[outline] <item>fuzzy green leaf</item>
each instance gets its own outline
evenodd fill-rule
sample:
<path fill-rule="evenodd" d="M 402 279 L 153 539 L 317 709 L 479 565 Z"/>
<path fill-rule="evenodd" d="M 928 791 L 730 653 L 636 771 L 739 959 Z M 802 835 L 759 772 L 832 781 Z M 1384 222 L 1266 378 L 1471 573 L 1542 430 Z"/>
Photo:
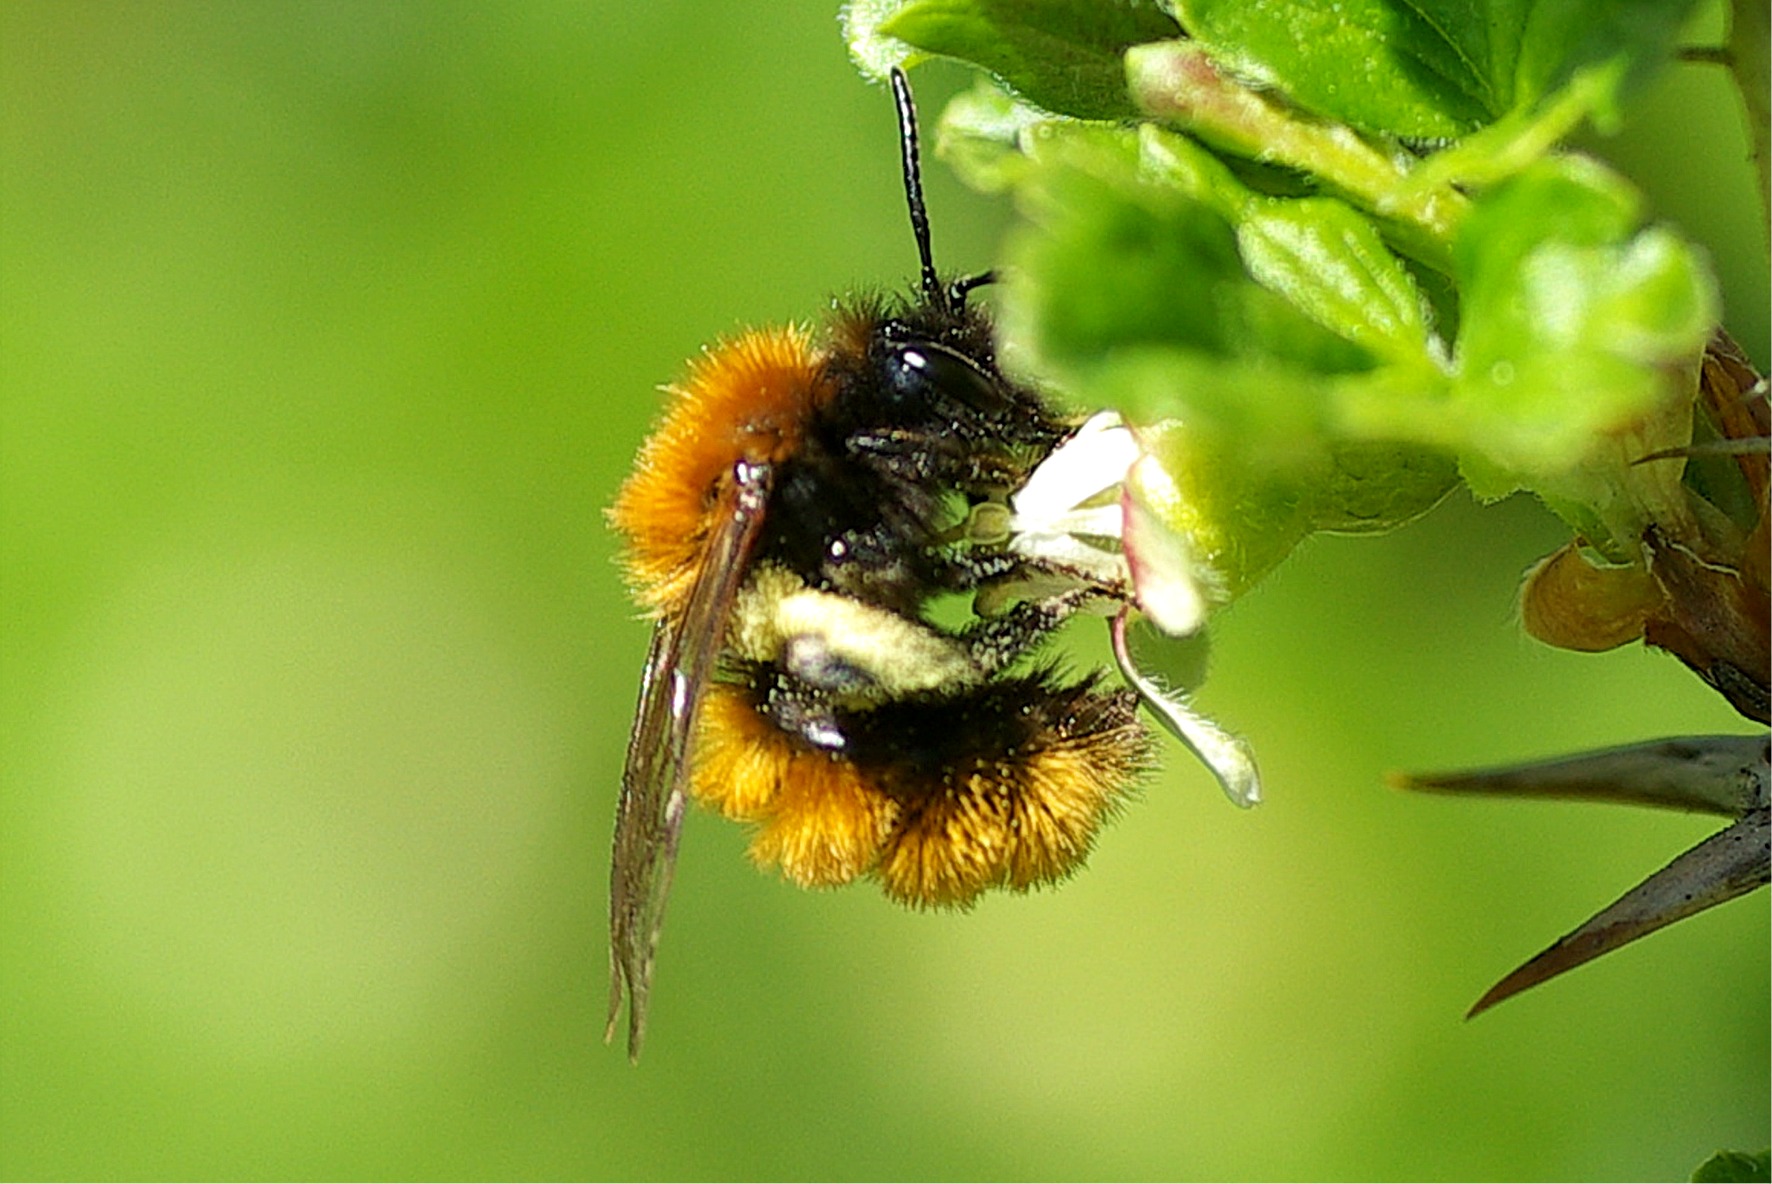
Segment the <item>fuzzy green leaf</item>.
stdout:
<path fill-rule="evenodd" d="M 1718 312 L 1713 282 L 1692 247 L 1663 227 L 1636 230 L 1638 198 L 1624 182 L 1592 162 L 1567 158 L 1542 162 L 1480 201 L 1455 245 L 1464 303 L 1453 404 L 1442 412 L 1441 425 L 1464 434 L 1465 476 L 1479 496 L 1496 497 L 1521 487 L 1537 492 L 1597 545 L 1631 546 L 1648 517 L 1679 514 L 1678 467 L 1630 464 L 1638 455 L 1683 444 L 1690 427 L 1691 376 Z"/>
<path fill-rule="evenodd" d="M 1178 191 L 1203 202 L 1233 224 L 1242 261 L 1252 279 L 1281 296 L 1322 327 L 1370 351 L 1416 362 L 1428 354 L 1429 344 L 1423 301 L 1412 278 L 1386 246 L 1372 221 L 1339 200 L 1325 197 L 1283 198 L 1250 192 L 1225 166 L 1193 140 L 1151 125 L 1140 129 L 1141 162 L 1148 173 L 1174 183 Z"/>
<path fill-rule="evenodd" d="M 1185 541 L 1209 596 L 1221 603 L 1239 594 L 1313 530 L 1372 530 L 1398 525 L 1434 504 L 1456 477 L 1450 458 L 1416 444 L 1337 439 L 1338 400 L 1345 384 L 1444 385 L 1412 282 L 1361 215 L 1331 198 L 1284 199 L 1251 193 L 1189 141 L 1163 130 L 1037 125 L 1026 133 L 1031 173 L 1018 191 L 1031 222 L 1013 241 L 1005 306 L 1007 336 L 1028 347 L 1039 370 L 1062 381 L 1081 402 L 1125 409 L 1157 471 L 1149 471 L 1134 495 Z"/>
<path fill-rule="evenodd" d="M 1025 309 L 1045 346 L 1059 357 L 1089 359 L 1137 346 L 1158 345 L 1225 359 L 1242 358 L 1295 366 L 1304 374 L 1328 374 L 1370 368 L 1373 355 L 1314 322 L 1279 295 L 1259 285 L 1245 273 L 1233 227 L 1210 208 L 1128 177 L 1119 189 L 1077 167 L 1047 170 L 1036 201 L 1062 215 L 1043 233 L 1022 239 L 1019 262 L 1038 282 L 1012 289 L 1037 300 Z"/>
<path fill-rule="evenodd" d="M 1665 59 L 1694 0 L 1572 0 L 1554 5 L 1522 0 L 1341 0 L 1333 5 L 1304 0 L 1178 0 L 1177 7 L 1186 30 L 1234 71 L 1280 89 L 1306 108 L 1367 131 L 1420 139 L 1455 138 L 1535 103 L 1562 85 L 1581 67 L 1615 59 L 1637 74 Z"/>
<path fill-rule="evenodd" d="M 879 24 L 879 31 L 926 52 L 971 62 L 985 69 L 1020 96 L 1046 110 L 1086 119 L 1124 119 L 1137 114 L 1127 94 L 1122 55 L 1128 46 L 1178 36 L 1179 26 L 1154 0 L 1133 0 L 1105 5 L 1077 0 L 912 0 Z"/>
<path fill-rule="evenodd" d="M 1347 340 L 1373 350 L 1419 359 L 1427 350 L 1427 330 L 1421 299 L 1411 278 L 1385 246 L 1371 223 L 1340 201 L 1329 198 L 1261 199 L 1236 227 L 1239 249 L 1251 276 L 1263 286 L 1278 293 L 1319 324 Z"/>
<path fill-rule="evenodd" d="M 1142 111 L 1192 135 L 1219 152 L 1310 176 L 1318 190 L 1336 193 L 1384 220 L 1389 240 L 1416 259 L 1444 272 L 1451 270 L 1447 247 L 1468 204 L 1461 193 L 1445 185 L 1425 188 L 1412 183 L 1410 171 L 1417 158 L 1393 144 L 1374 143 L 1343 125 L 1308 116 L 1273 93 L 1233 76 L 1207 50 L 1188 40 L 1137 45 L 1125 53 L 1129 91 Z"/>
<path fill-rule="evenodd" d="M 1468 0 L 1460 21 L 1447 21 L 1451 0 L 1412 0 L 1403 26 L 1371 24 L 1404 53 L 1421 29 L 1457 28 L 1437 43 L 1447 65 L 1433 79 L 1465 78 L 1433 103 L 1468 102 L 1481 131 L 1445 154 L 1443 168 L 1310 118 L 1228 74 L 1209 52 L 1186 40 L 1144 44 L 1126 52 L 1127 74 L 1141 109 L 1171 125 L 1078 125 L 982 90 L 964 98 L 947 129 L 974 183 L 1014 192 L 1028 221 L 1009 248 L 1004 331 L 1044 377 L 1061 382 L 1085 405 L 1119 407 L 1152 438 L 1153 482 L 1137 495 L 1207 565 L 1200 584 L 1221 600 L 1235 596 L 1312 530 L 1385 530 L 1429 508 L 1459 475 L 1480 498 L 1529 488 L 1611 558 L 1627 559 L 1646 522 L 1676 520 L 1685 505 L 1678 464 L 1634 465 L 1636 458 L 1686 442 L 1693 370 L 1716 315 L 1715 288 L 1698 253 L 1667 228 L 1640 229 L 1640 199 L 1625 182 L 1588 159 L 1546 155 L 1563 134 L 1610 103 L 1629 62 L 1589 51 L 1628 43 L 1652 57 L 1662 26 L 1628 4 L 1578 3 L 1598 23 L 1580 31 L 1561 14 L 1521 8 L 1514 33 L 1489 45 L 1467 26 L 1475 13 L 1501 19 L 1516 0 Z M 1440 322 L 1457 326 L 1455 349 L 1444 345 L 1420 281 L 1435 279 Z M 1273 181 L 1275 163 L 1317 178 L 1316 193 Z M 1388 11 L 1391 0 L 1352 0 L 1335 20 Z M 1296 9 L 1248 0 L 1235 20 Z M 1538 107 L 1515 105 L 1521 94 L 1537 100 L 1556 79 L 1567 84 Z M 1230 13 L 1201 0 L 1183 13 Z"/>
<path fill-rule="evenodd" d="M 1008 191 L 1030 173 L 1031 165 L 1022 149 L 1023 139 L 1036 125 L 1052 117 L 1017 100 L 986 79 L 981 79 L 970 89 L 957 95 L 945 108 L 937 124 L 937 154 L 955 171 L 963 182 L 980 192 L 994 194 Z"/>
<path fill-rule="evenodd" d="M 1338 395 L 1345 429 L 1369 439 L 1414 440 L 1456 451 L 1464 480 L 1478 497 L 1494 500 L 1518 489 L 1532 490 L 1609 558 L 1629 560 L 1648 521 L 1680 521 L 1685 505 L 1678 464 L 1634 464 L 1642 455 L 1683 445 L 1689 437 L 1694 370 L 1718 312 L 1714 284 L 1698 252 L 1664 227 L 1638 228 L 1640 198 L 1624 181 L 1589 159 L 1567 157 L 1543 160 L 1475 202 L 1453 247 L 1462 308 L 1450 386 L 1439 390 L 1375 382 L 1343 385 Z"/>

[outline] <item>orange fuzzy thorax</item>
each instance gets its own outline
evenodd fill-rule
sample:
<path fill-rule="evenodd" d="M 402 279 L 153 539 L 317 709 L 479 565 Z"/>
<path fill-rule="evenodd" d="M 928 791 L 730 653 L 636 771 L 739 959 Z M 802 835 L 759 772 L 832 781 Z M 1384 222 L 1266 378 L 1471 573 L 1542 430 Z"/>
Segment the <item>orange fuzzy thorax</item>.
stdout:
<path fill-rule="evenodd" d="M 642 446 L 634 468 L 610 511 L 610 521 L 629 540 L 624 560 L 635 597 L 654 615 L 669 617 L 682 612 L 720 505 L 720 491 L 739 461 L 776 463 L 798 450 L 809 415 L 831 398 L 831 384 L 824 374 L 823 357 L 804 328 L 793 326 L 750 331 L 711 349 L 693 364 L 685 380 L 666 389 L 672 397 L 658 426 Z"/>

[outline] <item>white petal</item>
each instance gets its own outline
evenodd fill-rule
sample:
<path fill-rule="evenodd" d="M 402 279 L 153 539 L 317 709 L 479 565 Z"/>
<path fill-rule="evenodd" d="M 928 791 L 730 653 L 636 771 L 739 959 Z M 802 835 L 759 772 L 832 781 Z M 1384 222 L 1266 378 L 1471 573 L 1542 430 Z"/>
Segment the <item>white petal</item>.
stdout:
<path fill-rule="evenodd" d="M 1084 423 L 1075 434 L 1058 447 L 1033 472 L 1026 483 L 1010 498 L 1014 513 L 1011 529 L 1018 532 L 1057 532 L 1062 529 L 1054 525 L 1058 519 L 1124 481 L 1127 472 L 1140 455 L 1137 443 L 1116 412 L 1100 412 Z M 1118 529 L 1098 532 L 1119 536 Z"/>
<path fill-rule="evenodd" d="M 1189 541 L 1128 493 L 1123 499 L 1124 539 L 1127 563 L 1131 571 L 1137 604 L 1156 627 L 1173 636 L 1188 636 L 1204 626 L 1209 606 L 1209 590 L 1197 576 L 1197 564 Z"/>

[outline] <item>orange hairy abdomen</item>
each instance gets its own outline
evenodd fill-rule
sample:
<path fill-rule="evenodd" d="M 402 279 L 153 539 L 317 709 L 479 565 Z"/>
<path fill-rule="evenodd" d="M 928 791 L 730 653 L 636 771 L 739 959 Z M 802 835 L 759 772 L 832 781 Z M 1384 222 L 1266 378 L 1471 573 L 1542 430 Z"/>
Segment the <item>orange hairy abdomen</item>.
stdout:
<path fill-rule="evenodd" d="M 751 844 L 751 857 L 762 866 L 778 866 L 786 877 L 803 887 L 831 887 L 845 884 L 872 869 L 897 817 L 899 808 L 852 762 L 806 747 L 759 713 L 745 690 L 727 685 L 712 686 L 704 701 L 691 791 L 699 801 L 731 817 L 761 824 Z"/>
<path fill-rule="evenodd" d="M 775 463 L 798 450 L 810 415 L 830 397 L 830 382 L 824 372 L 823 357 L 804 328 L 791 326 L 751 331 L 711 349 L 695 362 L 683 382 L 668 388 L 671 399 L 658 426 L 645 443 L 609 514 L 613 525 L 628 539 L 624 560 L 636 598 L 654 615 L 673 616 L 682 610 L 721 506 L 721 491 L 738 462 Z"/>

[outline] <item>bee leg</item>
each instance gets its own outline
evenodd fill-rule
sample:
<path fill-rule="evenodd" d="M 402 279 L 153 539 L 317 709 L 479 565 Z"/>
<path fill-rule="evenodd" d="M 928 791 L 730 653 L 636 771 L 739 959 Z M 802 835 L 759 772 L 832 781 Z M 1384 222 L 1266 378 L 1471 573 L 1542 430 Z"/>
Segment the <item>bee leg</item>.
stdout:
<path fill-rule="evenodd" d="M 960 638 L 981 670 L 988 676 L 1006 668 L 1030 652 L 1096 594 L 1091 588 L 1077 588 L 1041 600 L 1019 602 L 1000 616 L 975 623 L 961 633 Z"/>
<path fill-rule="evenodd" d="M 943 586 L 956 591 L 964 591 L 974 589 L 987 582 L 1003 578 L 1021 570 L 1026 561 L 1022 557 L 1001 551 L 974 551 L 946 557 Z"/>

